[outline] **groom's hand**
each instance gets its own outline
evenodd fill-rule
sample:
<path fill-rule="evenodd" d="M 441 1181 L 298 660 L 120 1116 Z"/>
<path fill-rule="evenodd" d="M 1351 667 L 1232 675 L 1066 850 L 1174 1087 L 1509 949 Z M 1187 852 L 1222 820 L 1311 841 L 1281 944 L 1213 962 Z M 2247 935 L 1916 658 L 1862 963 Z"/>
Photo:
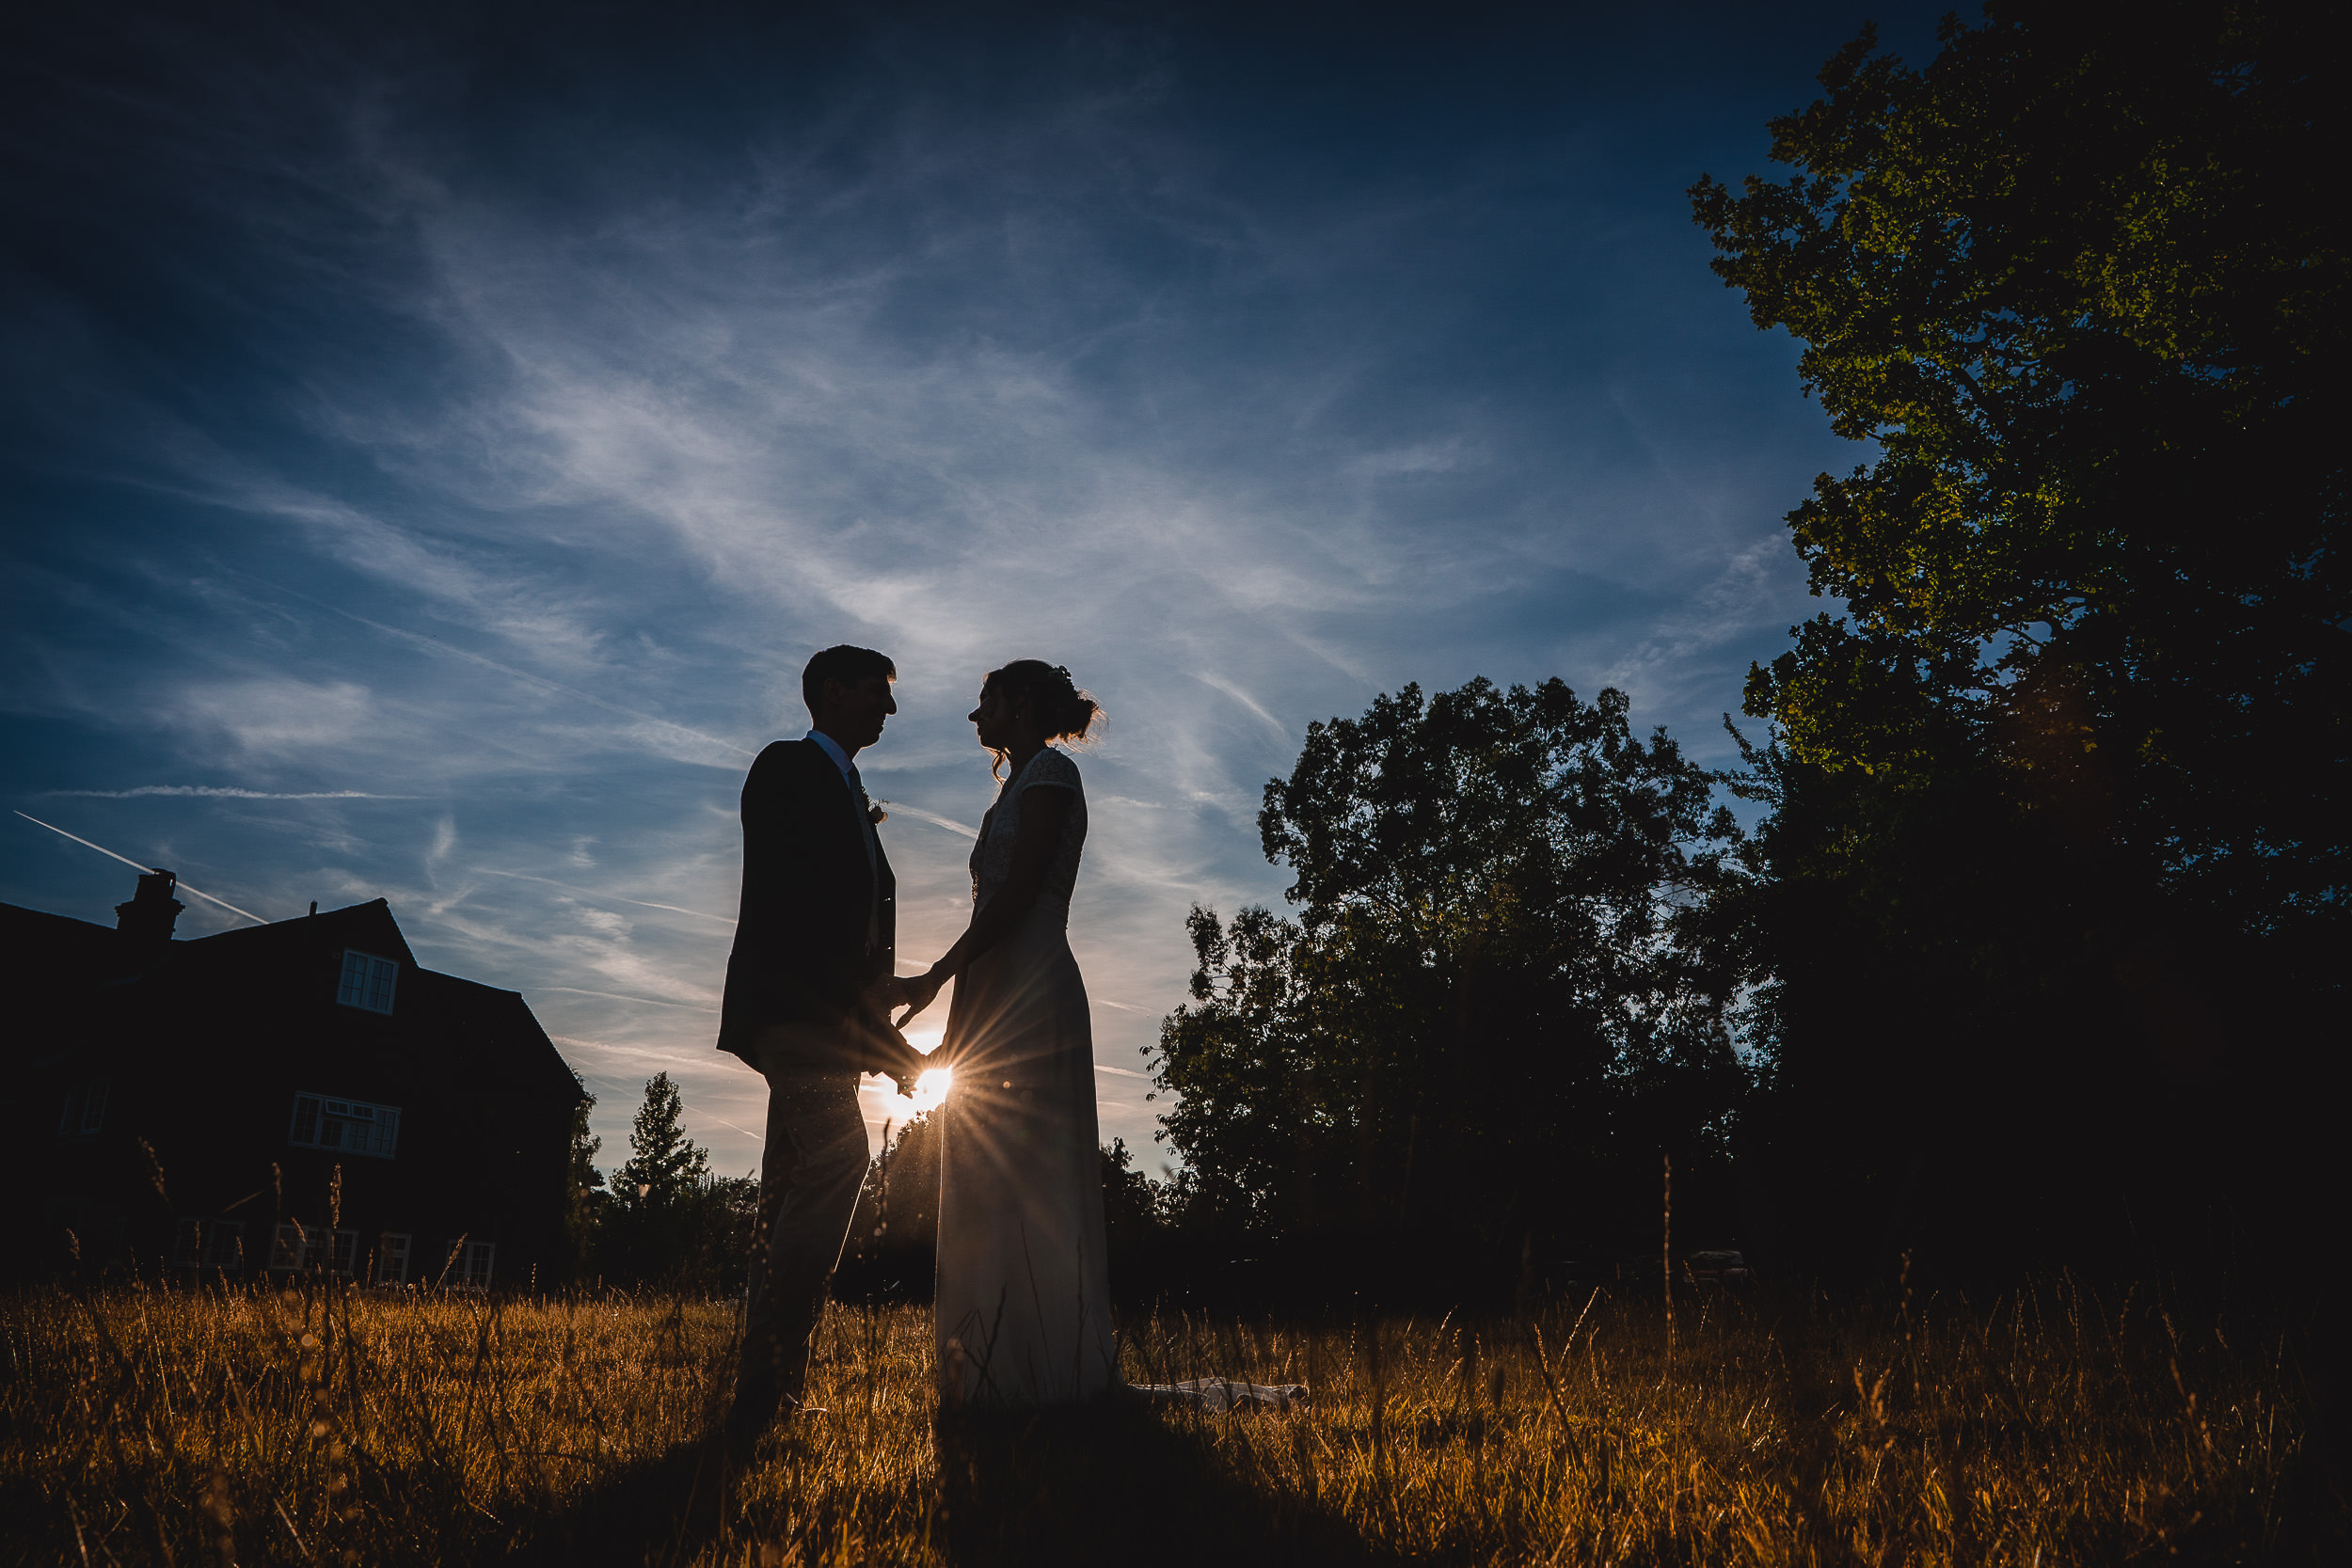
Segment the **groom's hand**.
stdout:
<path fill-rule="evenodd" d="M 944 979 L 928 971 L 924 975 L 900 978 L 896 982 L 902 990 L 894 1006 L 902 1002 L 907 1010 L 894 1021 L 894 1027 L 901 1029 L 929 1006 L 944 985 Z"/>
<path fill-rule="evenodd" d="M 928 1059 L 901 1037 L 897 1039 L 897 1060 L 888 1073 L 901 1097 L 913 1099 L 919 1080 L 928 1069 Z"/>

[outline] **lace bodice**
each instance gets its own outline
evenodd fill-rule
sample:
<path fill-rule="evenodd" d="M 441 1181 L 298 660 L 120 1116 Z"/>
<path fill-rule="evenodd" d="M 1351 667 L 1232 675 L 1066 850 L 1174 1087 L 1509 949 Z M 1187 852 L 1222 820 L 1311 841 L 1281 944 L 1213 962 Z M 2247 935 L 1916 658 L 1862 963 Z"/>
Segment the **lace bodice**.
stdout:
<path fill-rule="evenodd" d="M 1001 790 L 997 800 L 984 816 L 980 834 L 969 860 L 976 907 L 984 905 L 1009 877 L 1019 834 L 1022 795 L 1033 788 L 1067 789 L 1073 797 L 1064 820 L 1061 837 L 1044 875 L 1040 896 L 1067 902 L 1073 895 L 1088 825 L 1086 802 L 1079 770 L 1068 755 L 1049 746 L 1040 751 Z"/>

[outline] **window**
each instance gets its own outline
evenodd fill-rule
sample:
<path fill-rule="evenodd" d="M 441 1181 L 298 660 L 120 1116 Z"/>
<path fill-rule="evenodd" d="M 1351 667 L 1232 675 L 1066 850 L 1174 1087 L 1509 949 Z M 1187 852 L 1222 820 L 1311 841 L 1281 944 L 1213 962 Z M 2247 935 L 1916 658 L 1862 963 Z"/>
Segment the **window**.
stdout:
<path fill-rule="evenodd" d="M 444 1277 L 449 1287 L 453 1289 L 486 1290 L 491 1283 L 494 1267 L 496 1243 L 471 1241 L 461 1237 L 453 1241 Z"/>
<path fill-rule="evenodd" d="M 62 1140 L 95 1134 L 102 1127 L 108 1096 L 108 1080 L 96 1079 L 74 1084 L 66 1090 L 62 1098 L 57 1136 Z"/>
<path fill-rule="evenodd" d="M 276 1227 L 269 1267 L 276 1272 L 321 1271 L 348 1275 L 353 1272 L 357 1252 L 357 1230 L 304 1227 L 298 1223 L 283 1223 Z"/>
<path fill-rule="evenodd" d="M 47 1200 L 45 1229 L 54 1247 L 54 1256 L 66 1256 L 71 1237 L 71 1255 L 86 1265 L 103 1263 L 110 1259 L 120 1225 L 109 1206 L 88 1196 L 58 1196 Z"/>
<path fill-rule="evenodd" d="M 243 1260 L 243 1221 L 213 1220 L 206 1227 L 205 1243 L 201 1266 L 233 1272 L 240 1268 Z"/>
<path fill-rule="evenodd" d="M 413 1236 L 407 1233 L 384 1232 L 380 1236 L 374 1269 L 374 1283 L 380 1286 L 405 1284 L 408 1278 Z"/>
<path fill-rule="evenodd" d="M 280 1223 L 275 1228 L 269 1268 L 274 1271 L 294 1271 L 302 1268 L 308 1239 L 306 1229 L 297 1223 Z"/>
<path fill-rule="evenodd" d="M 395 1153 L 400 1116 L 398 1108 L 304 1092 L 296 1094 L 289 1140 L 293 1145 L 341 1153 L 391 1159 Z"/>
<path fill-rule="evenodd" d="M 345 950 L 337 998 L 339 1004 L 388 1015 L 392 1013 L 398 966 L 397 961 L 355 950 Z"/>
<path fill-rule="evenodd" d="M 175 1222 L 172 1261 L 178 1267 L 216 1269 L 225 1272 L 237 1272 L 243 1261 L 243 1221 L 183 1217 Z"/>

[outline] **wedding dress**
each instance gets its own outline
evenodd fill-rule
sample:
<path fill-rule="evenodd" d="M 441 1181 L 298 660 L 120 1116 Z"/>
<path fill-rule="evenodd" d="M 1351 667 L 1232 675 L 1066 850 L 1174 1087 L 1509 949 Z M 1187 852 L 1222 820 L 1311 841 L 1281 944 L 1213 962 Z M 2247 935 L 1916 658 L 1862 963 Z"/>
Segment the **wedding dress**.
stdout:
<path fill-rule="evenodd" d="M 1033 1405 L 1073 1403 L 1122 1388 L 1110 1319 L 1090 1022 L 1087 994 L 1067 939 L 1069 911 L 1089 823 L 1082 783 L 1073 759 L 1050 747 L 1039 751 L 1005 785 L 985 818 L 970 860 L 976 907 L 985 906 L 1009 876 L 1025 796 L 1042 788 L 1070 793 L 1063 826 L 1035 905 L 995 944 L 973 959 L 959 976 L 942 1051 L 954 1071 L 939 1114 L 942 1159 L 934 1323 L 943 1402 Z M 1307 1390 L 1212 1379 L 1133 1389 L 1146 1396 L 1214 1411 L 1243 1406 L 1287 1407 Z"/>
<path fill-rule="evenodd" d="M 1009 877 L 1025 798 L 1033 789 L 1057 789 L 1072 796 L 1037 901 L 1013 927 L 959 974 L 944 1046 L 954 1077 L 941 1111 L 941 1182 L 935 1320 L 943 1399 L 1027 1404 L 1079 1402 L 1119 1384 L 1110 1318 L 1089 1004 L 1067 938 L 1069 910 L 1088 825 L 1083 787 L 1074 762 L 1051 747 L 1041 750 L 1006 784 L 985 818 L 971 858 L 976 907 L 984 906 Z"/>

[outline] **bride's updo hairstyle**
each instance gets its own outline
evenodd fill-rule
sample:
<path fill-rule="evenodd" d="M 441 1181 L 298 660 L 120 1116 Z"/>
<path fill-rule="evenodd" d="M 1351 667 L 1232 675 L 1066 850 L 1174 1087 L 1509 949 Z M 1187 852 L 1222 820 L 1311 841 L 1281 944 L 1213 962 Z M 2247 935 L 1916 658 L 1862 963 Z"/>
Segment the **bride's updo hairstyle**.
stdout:
<path fill-rule="evenodd" d="M 1019 659 L 990 673 L 985 678 L 982 691 L 995 690 L 1011 705 L 1027 697 L 1047 743 L 1063 740 L 1083 744 L 1089 739 L 1104 718 L 1104 711 L 1090 694 L 1076 688 L 1067 668 L 1033 659 Z M 1009 753 L 993 751 L 993 775 L 999 772 Z"/>

